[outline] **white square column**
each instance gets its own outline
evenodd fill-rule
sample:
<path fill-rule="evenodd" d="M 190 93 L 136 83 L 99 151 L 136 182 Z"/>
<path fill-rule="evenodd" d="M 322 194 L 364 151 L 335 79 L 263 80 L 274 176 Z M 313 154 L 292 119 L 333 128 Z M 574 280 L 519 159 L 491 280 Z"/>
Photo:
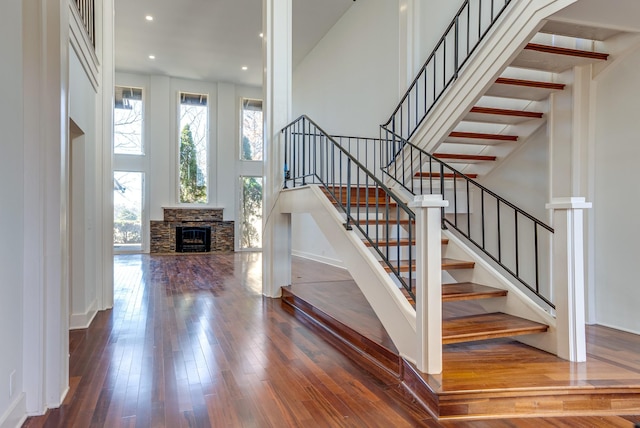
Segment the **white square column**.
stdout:
<path fill-rule="evenodd" d="M 553 210 L 553 223 L 554 231 L 552 253 L 552 275 L 553 301 L 556 307 L 557 335 L 558 344 L 557 349 L 558 356 L 573 362 L 586 362 L 585 307 L 583 210 L 592 207 L 591 203 L 587 203 L 584 198 L 571 197 L 569 198 L 554 198 L 545 208 Z"/>
<path fill-rule="evenodd" d="M 280 134 L 281 129 L 285 127 L 291 119 L 292 91 L 292 0 L 263 0 L 263 62 L 264 136 L 265 140 L 263 148 L 264 169 L 263 194 L 263 295 L 278 298 L 281 294 L 281 286 L 291 284 L 291 221 L 290 214 L 282 214 L 277 209 L 277 199 L 284 181 L 284 149 Z"/>
<path fill-rule="evenodd" d="M 437 374 L 442 372 L 442 286 L 441 209 L 448 206 L 448 201 L 443 200 L 442 195 L 417 195 L 409 205 L 415 211 L 416 221 L 416 330 L 418 343 L 417 350 L 416 363 L 418 370 L 430 374 Z"/>

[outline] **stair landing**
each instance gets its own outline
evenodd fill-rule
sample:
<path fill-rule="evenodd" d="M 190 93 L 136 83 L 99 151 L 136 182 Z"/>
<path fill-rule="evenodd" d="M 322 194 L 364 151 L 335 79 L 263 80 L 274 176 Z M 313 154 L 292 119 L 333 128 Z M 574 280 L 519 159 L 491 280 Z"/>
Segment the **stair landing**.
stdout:
<path fill-rule="evenodd" d="M 285 288 L 282 303 L 294 316 L 306 320 L 308 325 L 377 377 L 391 385 L 404 385 L 408 394 L 441 420 L 529 416 L 622 415 L 640 414 L 640 363 L 637 358 L 640 341 L 638 336 L 596 326 L 587 326 L 587 340 L 588 358 L 586 363 L 571 363 L 545 352 L 506 338 L 475 342 L 450 344 L 443 347 L 443 374 L 427 375 L 418 372 L 412 364 L 399 357 L 387 334 L 355 283 L 349 280 L 298 283 Z M 442 305 L 445 316 L 457 314 L 447 308 L 466 301 Z M 316 317 L 317 312 L 331 321 L 326 322 Z M 347 333 L 340 332 L 346 326 Z"/>

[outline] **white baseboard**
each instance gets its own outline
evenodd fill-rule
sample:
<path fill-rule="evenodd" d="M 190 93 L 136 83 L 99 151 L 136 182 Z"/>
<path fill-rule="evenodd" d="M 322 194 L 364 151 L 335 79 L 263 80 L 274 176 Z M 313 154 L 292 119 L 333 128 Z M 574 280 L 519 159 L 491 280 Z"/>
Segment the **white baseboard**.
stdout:
<path fill-rule="evenodd" d="M 94 300 L 91 304 L 89 308 L 86 312 L 79 314 L 71 314 L 69 322 L 69 329 L 71 330 L 84 329 L 88 328 L 96 315 L 98 311 L 97 308 L 97 300 Z"/>
<path fill-rule="evenodd" d="M 21 393 L 13 402 L 10 406 L 0 418 L 0 428 L 18 428 L 22 426 L 27 417 L 26 410 L 26 405 L 25 394 Z"/>
<path fill-rule="evenodd" d="M 304 252 L 302 251 L 292 250 L 292 255 L 321 263 L 330 265 L 338 268 L 345 269 L 346 268 L 341 260 L 326 257 L 311 253 Z"/>
<path fill-rule="evenodd" d="M 640 332 L 630 329 L 618 326 L 599 322 L 595 322 L 595 323 L 590 325 L 597 325 L 628 333 L 638 335 L 640 335 Z"/>

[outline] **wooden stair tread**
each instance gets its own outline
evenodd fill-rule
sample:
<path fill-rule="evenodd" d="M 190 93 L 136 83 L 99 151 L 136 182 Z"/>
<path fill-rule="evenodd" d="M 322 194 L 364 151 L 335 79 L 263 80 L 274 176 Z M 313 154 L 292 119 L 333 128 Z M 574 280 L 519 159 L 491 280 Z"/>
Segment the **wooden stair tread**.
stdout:
<path fill-rule="evenodd" d="M 473 261 L 465 261 L 448 258 L 442 258 L 442 270 L 472 269 L 474 268 L 475 264 Z M 401 272 L 409 272 L 409 260 L 402 260 L 395 263 L 397 269 Z M 390 273 L 393 270 L 385 263 L 383 266 L 386 271 Z M 414 260 L 413 266 L 413 270 L 415 270 L 416 265 Z"/>
<path fill-rule="evenodd" d="M 397 240 L 399 239 L 393 239 L 387 240 L 381 239 L 376 242 L 375 240 L 373 244 L 377 244 L 377 246 L 404 246 L 415 245 L 415 239 L 411 241 L 407 238 Z M 373 245 L 369 240 L 363 240 L 364 244 L 368 247 L 372 247 Z M 448 239 L 442 237 L 441 242 L 442 245 L 448 245 Z"/>
<path fill-rule="evenodd" d="M 604 61 L 608 59 L 608 54 L 604 53 L 552 46 L 533 43 L 529 43 L 517 56 L 511 63 L 510 66 L 559 73 L 569 70 L 573 67 L 587 65 L 597 61 Z"/>
<path fill-rule="evenodd" d="M 442 332 L 443 340 L 443 344 L 448 344 L 471 341 L 497 338 L 528 334 L 542 333 L 548 330 L 549 326 L 503 313 L 489 313 L 483 314 L 472 315 L 443 320 L 443 328 Z"/>
<path fill-rule="evenodd" d="M 463 282 L 459 283 L 442 284 L 442 302 L 455 301 L 472 300 L 499 297 L 503 297 L 507 295 L 507 290 L 499 289 L 483 285 L 470 282 Z"/>
<path fill-rule="evenodd" d="M 432 155 L 436 158 L 451 161 L 449 162 L 459 161 L 463 163 L 481 162 L 488 161 L 494 161 L 498 158 L 496 156 L 478 155 L 462 154 L 440 153 L 435 153 Z"/>
<path fill-rule="evenodd" d="M 500 77 L 495 82 L 486 92 L 485 95 L 499 97 L 538 101 L 546 99 L 551 93 L 564 90 L 565 86 L 564 84 L 549 82 Z"/>
<path fill-rule="evenodd" d="M 476 143 L 502 142 L 517 142 L 519 137 L 517 135 L 471 132 L 452 131 L 444 141 L 448 143 Z"/>
<path fill-rule="evenodd" d="M 357 186 L 353 185 L 350 189 L 352 197 L 359 194 L 361 197 L 365 195 L 372 197 L 385 197 L 386 193 L 383 189 L 379 187 L 375 187 Z M 346 186 L 328 186 L 328 188 L 322 187 L 321 186 L 321 190 L 326 194 L 331 190 L 337 196 L 341 195 L 345 196 L 349 188 Z"/>
<path fill-rule="evenodd" d="M 459 283 L 442 284 L 442 302 L 464 301 L 485 299 L 503 297 L 507 295 L 508 291 L 470 282 L 463 282 Z M 414 304 L 413 300 L 402 287 L 403 292 L 410 302 Z M 416 290 L 416 280 L 412 278 L 412 288 Z"/>
<path fill-rule="evenodd" d="M 391 200 L 383 189 L 376 187 L 357 187 L 355 186 L 350 189 L 351 206 L 356 206 L 398 206 L 395 201 Z M 339 200 L 343 205 L 346 205 L 348 201 L 347 187 L 337 186 L 330 186 L 329 189 L 331 189 L 335 195 L 335 198 Z M 322 187 L 321 189 L 334 205 L 338 204 L 331 192 L 326 188 Z"/>
<path fill-rule="evenodd" d="M 550 82 L 537 81 L 521 79 L 509 78 L 504 77 L 500 77 L 496 80 L 495 84 L 511 85 L 525 87 L 529 87 L 547 89 L 558 91 L 564 90 L 565 84 Z"/>
<path fill-rule="evenodd" d="M 440 173 L 418 172 L 415 175 L 416 178 L 440 178 Z M 462 174 L 447 173 L 444 173 L 444 178 L 447 179 L 453 179 L 455 175 L 455 177 L 460 179 L 464 178 Z M 478 177 L 478 174 L 474 173 L 470 173 L 472 174 L 464 174 L 466 177 L 474 179 Z"/>
<path fill-rule="evenodd" d="M 442 258 L 442 270 L 469 269 L 473 269 L 476 263 L 472 261 L 467 261 L 459 260 L 448 258 Z"/>
<path fill-rule="evenodd" d="M 490 107 L 474 106 L 466 115 L 463 120 L 469 122 L 482 122 L 500 124 L 511 124 L 513 125 L 525 122 L 530 120 L 541 119 L 544 115 L 542 112 L 508 109 Z"/>
<path fill-rule="evenodd" d="M 533 43 L 528 43 L 524 49 L 529 50 L 540 52 L 548 53 L 558 55 L 562 55 L 576 57 L 587 58 L 595 60 L 607 61 L 609 54 L 597 52 L 574 49 L 556 46 L 545 45 Z"/>
<path fill-rule="evenodd" d="M 363 197 L 360 198 L 352 197 L 350 201 L 352 207 L 353 206 L 366 207 L 375 208 L 376 206 L 380 207 L 387 206 L 393 207 L 398 206 L 396 202 L 388 198 L 370 197 L 367 198 Z M 338 202 L 331 197 L 331 195 L 326 195 L 334 205 L 338 205 Z M 348 203 L 346 196 L 341 197 L 341 202 L 344 206 Z"/>
<path fill-rule="evenodd" d="M 476 113 L 492 115 L 499 115 L 514 116 L 530 118 L 542 118 L 544 113 L 540 112 L 527 111 L 521 110 L 507 109 L 488 107 L 474 106 L 469 112 Z"/>

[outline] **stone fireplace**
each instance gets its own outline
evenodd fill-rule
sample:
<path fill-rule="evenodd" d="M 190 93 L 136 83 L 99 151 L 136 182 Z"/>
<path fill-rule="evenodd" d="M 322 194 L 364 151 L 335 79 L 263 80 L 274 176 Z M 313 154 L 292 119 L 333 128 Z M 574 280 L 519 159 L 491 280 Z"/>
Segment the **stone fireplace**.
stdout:
<path fill-rule="evenodd" d="M 200 252 L 207 252 L 226 253 L 234 251 L 234 221 L 223 221 L 223 209 L 219 208 L 175 207 L 164 207 L 163 221 L 150 221 L 150 253 Z"/>

